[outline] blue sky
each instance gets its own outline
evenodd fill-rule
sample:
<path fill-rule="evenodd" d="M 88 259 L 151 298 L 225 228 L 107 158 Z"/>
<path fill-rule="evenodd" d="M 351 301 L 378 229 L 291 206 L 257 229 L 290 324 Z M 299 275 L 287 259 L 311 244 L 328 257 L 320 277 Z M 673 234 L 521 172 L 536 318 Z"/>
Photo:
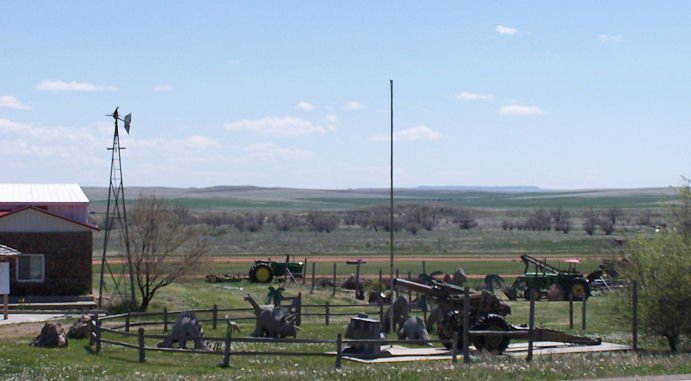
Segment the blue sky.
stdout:
<path fill-rule="evenodd" d="M 107 116 L 118 105 L 122 113 L 133 113 L 132 134 L 122 136 L 125 185 L 195 186 L 243 185 L 326 188 L 388 187 L 389 162 L 389 80 L 394 80 L 395 186 L 442 185 L 532 185 L 552 189 L 678 186 L 681 175 L 690 176 L 688 148 L 691 141 L 691 2 L 584 1 L 572 2 L 522 1 L 449 2 L 390 1 L 214 1 L 186 2 L 0 1 L 0 182 L 73 183 L 107 186 L 113 123 Z"/>

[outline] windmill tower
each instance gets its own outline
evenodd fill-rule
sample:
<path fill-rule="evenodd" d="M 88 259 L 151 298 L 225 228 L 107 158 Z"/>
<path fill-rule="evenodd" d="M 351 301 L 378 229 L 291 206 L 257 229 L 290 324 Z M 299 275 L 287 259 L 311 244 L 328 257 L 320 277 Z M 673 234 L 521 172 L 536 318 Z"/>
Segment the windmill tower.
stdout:
<path fill-rule="evenodd" d="M 118 108 L 110 115 L 114 120 L 114 132 L 111 150 L 111 160 L 110 179 L 106 214 L 104 225 L 104 239 L 103 250 L 101 259 L 98 307 L 102 308 L 103 297 L 105 292 L 120 299 L 128 305 L 132 306 L 136 303 L 132 259 L 130 251 L 124 190 L 121 160 L 121 150 L 119 138 L 119 122 L 123 122 L 125 131 L 129 134 L 131 118 L 131 113 L 126 115 L 123 120 L 119 117 Z M 117 256 L 107 257 L 108 245 L 111 240 L 112 233 L 119 237 L 120 249 Z M 108 286 L 104 278 L 106 273 L 110 274 L 111 290 L 107 290 Z M 119 274 L 114 273 L 113 268 L 108 261 L 110 259 L 113 264 L 118 263 Z"/>

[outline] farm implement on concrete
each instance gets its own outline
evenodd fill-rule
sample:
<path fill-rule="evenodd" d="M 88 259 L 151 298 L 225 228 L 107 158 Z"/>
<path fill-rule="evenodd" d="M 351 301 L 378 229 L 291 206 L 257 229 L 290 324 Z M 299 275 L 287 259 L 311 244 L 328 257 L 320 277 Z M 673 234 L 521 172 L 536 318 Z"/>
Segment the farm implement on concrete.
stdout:
<path fill-rule="evenodd" d="M 469 329 L 471 340 L 476 349 L 500 354 L 507 348 L 512 338 L 526 340 L 530 338 L 531 332 L 527 326 L 509 324 L 504 317 L 512 312 L 509 305 L 492 294 L 482 291 L 471 291 L 468 315 Z M 425 295 L 438 311 L 436 315 L 437 332 L 440 340 L 451 340 L 457 333 L 459 349 L 462 345 L 464 318 L 464 288 L 447 283 L 432 280 L 430 285 L 423 284 L 397 278 L 394 281 L 394 287 Z M 601 339 L 572 335 L 559 331 L 541 328 L 534 328 L 533 333 L 534 341 L 552 341 L 585 345 L 601 345 Z M 452 343 L 448 342 L 445 346 L 451 347 Z M 430 315 L 435 314 L 434 310 Z"/>

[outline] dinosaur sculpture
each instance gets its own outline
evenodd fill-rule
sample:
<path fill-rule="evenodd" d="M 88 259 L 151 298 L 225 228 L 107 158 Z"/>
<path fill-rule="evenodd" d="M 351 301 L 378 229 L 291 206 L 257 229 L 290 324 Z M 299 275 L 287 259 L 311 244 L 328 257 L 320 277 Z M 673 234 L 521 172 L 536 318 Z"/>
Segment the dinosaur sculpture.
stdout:
<path fill-rule="evenodd" d="M 285 306 L 259 305 L 249 293 L 245 298 L 253 307 L 256 318 L 256 324 L 255 329 L 251 336 L 256 337 L 261 337 L 282 338 L 290 336 L 295 337 L 298 329 L 295 325 L 297 314 L 290 312 L 290 307 Z"/>
<path fill-rule="evenodd" d="M 426 328 L 424 321 L 418 317 L 409 316 L 401 323 L 401 327 L 398 333 L 398 338 L 401 340 L 409 339 L 410 340 L 431 340 Z M 426 345 L 432 345 L 430 342 Z"/>
<path fill-rule="evenodd" d="M 173 327 L 171 335 L 162 342 L 156 345 L 160 348 L 173 348 L 173 344 L 177 344 L 178 348 L 187 348 L 186 344 L 188 340 L 193 340 L 195 349 L 210 349 L 203 337 L 203 330 L 199 322 L 193 312 L 186 311 L 179 314 Z"/>
<path fill-rule="evenodd" d="M 387 334 L 392 331 L 390 315 L 393 313 L 393 319 L 394 325 L 400 326 L 404 320 L 408 317 L 409 308 L 409 304 L 407 300 L 404 296 L 401 295 L 396 298 L 391 306 L 389 306 L 384 315 L 384 320 L 382 323 L 382 331 Z"/>

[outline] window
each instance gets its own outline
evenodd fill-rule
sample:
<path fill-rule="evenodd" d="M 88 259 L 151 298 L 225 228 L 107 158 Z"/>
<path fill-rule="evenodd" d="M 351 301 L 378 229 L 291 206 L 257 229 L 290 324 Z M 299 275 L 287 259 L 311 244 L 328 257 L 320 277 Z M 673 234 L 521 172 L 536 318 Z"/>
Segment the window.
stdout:
<path fill-rule="evenodd" d="M 43 282 L 45 278 L 44 269 L 45 271 L 44 260 L 44 254 L 22 254 L 18 256 L 17 265 L 17 281 L 26 282 Z"/>

